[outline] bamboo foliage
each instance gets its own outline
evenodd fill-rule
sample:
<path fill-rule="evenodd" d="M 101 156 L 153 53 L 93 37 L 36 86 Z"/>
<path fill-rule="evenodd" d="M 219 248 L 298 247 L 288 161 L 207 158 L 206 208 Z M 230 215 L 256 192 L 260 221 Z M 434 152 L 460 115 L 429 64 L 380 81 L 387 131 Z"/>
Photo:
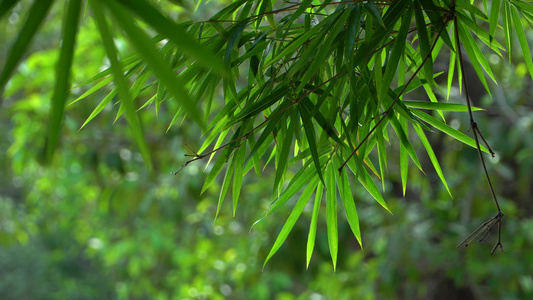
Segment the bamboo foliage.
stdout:
<path fill-rule="evenodd" d="M 494 0 L 490 3 L 458 0 L 336 1 L 304 0 L 300 2 L 261 0 L 236 0 L 204 22 L 177 22 L 166 15 L 151 0 L 87 0 L 87 17 L 94 18 L 112 66 L 84 83 L 90 86 L 87 92 L 70 102 L 84 101 L 90 94 L 111 85 L 111 92 L 98 104 L 83 126 L 100 113 L 114 98 L 119 104 L 117 118 L 124 114 L 147 167 L 151 169 L 150 156 L 138 115 L 144 108 L 154 106 L 156 115 L 165 102 L 173 101 L 180 105 L 168 127 L 176 126 L 184 119 L 193 121 L 204 130 L 203 142 L 182 166 L 197 163 L 213 164 L 202 189 L 206 191 L 225 167 L 225 176 L 218 204 L 217 215 L 226 197 L 231 194 L 234 215 L 237 211 L 243 177 L 253 169 L 259 175 L 268 164 L 275 167 L 272 202 L 265 216 L 276 211 L 294 197 L 299 198 L 264 263 L 281 247 L 306 205 L 313 206 L 307 251 L 307 265 L 312 256 L 321 202 L 325 207 L 328 241 L 334 268 L 337 258 L 339 213 L 343 212 L 357 241 L 363 246 L 353 189 L 364 188 L 384 209 L 389 210 L 378 183 L 387 171 L 387 162 L 397 156 L 387 152 L 386 145 L 391 139 L 399 140 L 402 184 L 404 192 L 409 164 L 423 170 L 411 141 L 420 140 L 436 172 L 450 193 L 440 165 L 426 136 L 432 130 L 441 131 L 459 142 L 479 150 L 482 162 L 481 152 L 493 153 L 487 144 L 480 144 L 478 136 L 482 137 L 471 117 L 474 138 L 445 124 L 443 111 L 471 112 L 480 108 L 438 100 L 434 60 L 449 59 L 448 78 L 444 87 L 446 96 L 450 94 L 454 75 L 458 76 L 461 87 L 466 91 L 463 60 L 469 59 L 476 74 L 490 95 L 489 81 L 497 81 L 479 45 L 483 42 L 489 50 L 502 57 L 506 50 L 510 60 L 520 48 L 529 72 L 533 77 L 533 64 L 523 25 L 533 21 L 533 6 L 528 2 L 513 0 Z M 60 137 L 61 122 L 70 88 L 68 80 L 81 6 L 85 1 L 69 0 L 65 10 L 64 29 L 50 121 L 48 151 L 50 159 Z M 54 0 L 35 0 L 0 72 L 0 91 L 7 85 Z M 119 57 L 113 38 L 116 32 L 124 35 L 134 52 L 129 56 Z M 416 89 L 423 89 L 429 98 L 428 102 L 410 101 L 402 96 Z M 141 91 L 153 87 L 154 95 L 140 107 L 134 107 L 133 101 Z M 0 1 L 0 18 L 5 18 L 19 0 Z M 503 214 L 500 210 L 492 223 L 500 225 Z M 295 176 L 289 176 L 288 168 L 297 168 Z M 377 164 L 369 158 L 372 152 L 378 156 Z M 114 33 L 109 29 L 110 21 L 118 30 Z M 220 90 L 224 100 L 216 100 Z"/>

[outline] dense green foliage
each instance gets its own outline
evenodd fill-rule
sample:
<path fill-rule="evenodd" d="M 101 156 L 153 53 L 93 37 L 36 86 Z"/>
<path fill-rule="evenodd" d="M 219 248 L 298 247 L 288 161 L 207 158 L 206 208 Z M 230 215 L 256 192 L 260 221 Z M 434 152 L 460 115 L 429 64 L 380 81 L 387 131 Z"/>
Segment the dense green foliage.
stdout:
<path fill-rule="evenodd" d="M 439 294 L 440 284 L 451 287 L 465 286 L 465 274 L 475 283 L 509 266 L 515 266 L 508 279 L 490 283 L 507 287 L 510 295 L 530 295 L 533 290 L 527 267 L 512 261 L 532 261 L 525 251 L 532 241 L 527 233 L 531 222 L 508 221 L 518 237 L 504 231 L 505 249 L 514 253 L 501 259 L 501 264 L 481 266 L 486 250 L 475 253 L 468 273 L 457 263 L 444 267 L 446 261 L 460 261 L 449 234 L 466 233 L 458 221 L 459 211 L 466 226 L 473 205 L 477 221 L 491 216 L 490 200 L 475 152 L 477 138 L 468 137 L 470 105 L 456 92 L 454 76 L 466 77 L 469 91 L 503 92 L 492 86 L 483 73 L 512 90 L 533 67 L 521 21 L 533 19 L 530 6 L 516 0 L 478 4 L 458 1 L 455 13 L 451 2 L 412 1 L 339 3 L 236 1 L 204 22 L 174 22 L 175 15 L 160 13 L 166 9 L 178 13 L 178 20 L 190 18 L 188 11 L 169 4 L 140 1 L 89 1 L 85 17 L 80 1 L 68 1 L 64 8 L 55 4 L 49 14 L 56 19 L 63 15 L 62 46 L 34 54 L 15 71 L 36 32 L 59 40 L 57 24 L 41 22 L 53 1 L 35 1 L 27 12 L 13 1 L 1 1 L 0 16 L 5 24 L 20 13 L 29 21 L 17 31 L 0 76 L 1 87 L 9 81 L 4 94 L 7 121 L 1 125 L 12 134 L 1 150 L 7 153 L 3 207 L 2 244 L 11 246 L 0 254 L 15 259 L 3 269 L 19 269 L 5 285 L 20 283 L 21 288 L 0 291 L 9 298 L 72 298 L 197 298 L 248 297 L 264 299 L 276 296 L 291 299 L 293 292 L 309 298 L 314 292 L 334 298 L 420 297 Z M 511 116 L 516 132 L 504 146 L 497 138 L 506 134 L 500 118 L 476 120 L 500 158 L 520 152 L 520 164 L 508 162 L 513 170 L 505 173 L 506 164 L 498 165 L 495 189 L 504 199 L 501 209 L 512 218 L 519 217 L 514 203 L 506 200 L 505 180 L 515 183 L 515 201 L 527 195 L 529 157 L 519 131 L 532 126 L 530 119 L 506 107 L 491 113 Z M 22 279 L 32 263 L 16 257 L 35 252 L 34 262 L 42 272 L 27 280 L 43 283 L 33 296 L 24 296 Z M 504 49 L 519 67 L 513 74 L 494 62 L 503 60 Z M 474 106 L 489 107 L 494 101 L 471 93 Z M 458 62 L 457 41 L 471 63 L 469 70 Z M 338 269 L 336 278 L 321 266 L 328 257 Z M 369 202 L 370 197 L 395 215 L 387 215 Z M 265 258 L 273 262 L 268 271 L 259 276 Z M 314 249 L 318 254 L 318 269 L 309 264 Z M 428 179 L 408 168 L 409 163 L 426 172 Z M 124 114 L 130 131 L 110 123 L 121 123 Z M 483 289 L 472 287 L 463 292 L 483 295 Z M 395 199 L 403 195 L 415 203 L 400 203 Z M 250 178 L 252 168 L 266 183 Z M 365 252 L 358 251 L 352 235 L 361 246 L 364 237 Z M 336 219 L 343 206 L 347 222 Z M 167 175 L 184 163 L 185 167 L 175 176 Z M 449 71 L 440 76 L 441 65 L 444 60 Z M 245 232 L 260 218 L 250 236 Z M 74 100 L 69 100 L 72 76 Z M 446 180 L 441 165 L 450 168 Z M 308 255 L 305 261 L 291 249 Z M 296 233 L 281 247 L 291 230 Z M 506 294 L 495 287 L 493 296 Z M 466 201 L 452 201 L 448 193 Z M 232 205 L 221 205 L 231 195 Z M 472 148 L 458 150 L 462 142 Z M 205 177 L 199 171 L 208 163 Z"/>

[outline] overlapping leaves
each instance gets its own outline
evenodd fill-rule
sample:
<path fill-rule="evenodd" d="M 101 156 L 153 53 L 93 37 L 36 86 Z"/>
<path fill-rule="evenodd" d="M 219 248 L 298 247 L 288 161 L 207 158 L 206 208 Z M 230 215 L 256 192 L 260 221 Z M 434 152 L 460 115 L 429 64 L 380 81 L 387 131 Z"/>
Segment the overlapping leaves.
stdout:
<path fill-rule="evenodd" d="M 522 20 L 533 21 L 533 8 L 528 2 L 494 0 L 488 12 L 467 1 L 434 1 L 420 0 L 332 2 L 303 1 L 299 4 L 288 2 L 242 0 L 233 2 L 207 21 L 176 23 L 148 0 L 89 0 L 89 12 L 98 25 L 111 67 L 86 82 L 94 86 L 73 102 L 85 100 L 87 96 L 114 83 L 83 126 L 114 100 L 118 103 L 117 119 L 124 113 L 146 165 L 150 167 L 150 154 L 136 113 L 153 105 L 156 113 L 168 100 L 179 104 L 169 129 L 185 117 L 194 121 L 206 131 L 200 149 L 186 165 L 205 158 L 216 159 L 202 190 L 206 190 L 226 167 L 217 213 L 231 189 L 233 213 L 237 211 L 243 177 L 253 168 L 258 175 L 269 166 L 275 167 L 272 202 L 266 216 L 298 199 L 265 262 L 280 248 L 306 206 L 313 206 L 307 249 L 307 265 L 312 255 L 321 203 L 325 203 L 328 242 L 334 267 L 337 259 L 337 227 L 340 202 L 355 237 L 362 246 L 362 241 L 353 189 L 364 188 L 382 207 L 389 210 L 377 184 L 387 171 L 387 161 L 397 158 L 386 151 L 391 138 L 399 140 L 402 184 L 405 190 L 409 159 L 417 168 L 422 169 L 412 141 L 417 137 L 443 183 L 447 187 L 443 172 L 426 136 L 428 129 L 436 129 L 469 146 L 476 147 L 473 139 L 445 124 L 443 111 L 468 111 L 465 105 L 439 101 L 433 65 L 440 53 L 449 53 L 449 71 L 445 94 L 450 95 L 454 73 L 464 76 L 456 66 L 456 50 L 451 41 L 457 33 L 477 75 L 490 94 L 487 77 L 496 81 L 477 39 L 498 55 L 505 49 L 495 38 L 501 16 L 505 47 L 512 56 L 513 34 L 517 36 L 529 72 L 533 75 L 533 64 L 526 38 L 522 30 Z M 57 142 L 69 86 L 70 54 L 74 45 L 80 0 L 70 0 L 65 19 L 65 28 L 54 96 L 48 147 L 51 154 Z M 0 88 L 4 87 L 17 66 L 53 1 L 36 0 L 28 12 L 27 20 L 9 51 L 9 57 L 0 74 Z M 134 54 L 120 59 L 109 24 L 111 20 L 130 43 Z M 422 87 L 431 101 L 407 100 L 405 94 Z M 0 17 L 4 17 L 17 1 L 3 1 L 0 6 Z M 148 101 L 137 107 L 135 100 L 142 90 L 152 94 Z M 457 18 L 458 31 L 452 30 L 453 18 Z M 216 96 L 221 92 L 224 97 L 220 102 Z"/>

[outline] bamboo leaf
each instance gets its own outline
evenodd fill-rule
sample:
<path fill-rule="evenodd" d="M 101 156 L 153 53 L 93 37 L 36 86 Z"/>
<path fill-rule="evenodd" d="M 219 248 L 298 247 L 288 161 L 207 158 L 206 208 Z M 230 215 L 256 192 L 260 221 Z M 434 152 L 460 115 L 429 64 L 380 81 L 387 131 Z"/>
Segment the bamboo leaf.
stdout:
<path fill-rule="evenodd" d="M 445 124 L 433 117 L 421 111 L 416 110 L 412 110 L 413 113 L 432 126 L 446 134 L 451 137 L 463 143 L 472 147 L 473 148 L 477 149 L 476 145 L 475 140 L 449 126 Z M 481 146 L 481 150 L 487 153 L 491 153 L 484 146 L 480 145 Z"/>
<path fill-rule="evenodd" d="M 33 37 L 36 33 L 47 14 L 53 0 L 37 0 L 39 1 L 34 1 L 29 10 L 28 15 L 22 28 L 19 32 L 13 44 L 8 50 L 4 65 L 0 74 L 0 99 L 3 94 L 5 86 L 15 71 L 29 47 Z M 2 1 L 3 8 L 5 7 L 5 13 L 13 4 L 6 2 L 5 5 Z"/>
<path fill-rule="evenodd" d="M 286 171 L 289 154 L 291 148 L 294 135 L 295 124 L 296 124 L 295 120 L 291 120 L 288 128 L 284 131 L 286 125 L 282 121 L 282 128 L 281 132 L 284 132 L 283 140 L 280 145 L 278 142 L 278 151 L 276 157 L 276 170 L 274 184 L 273 189 L 274 193 L 277 189 L 282 178 Z"/>
<path fill-rule="evenodd" d="M 81 10 L 81 0 L 70 0 L 67 4 L 67 10 L 64 16 L 62 34 L 61 48 L 58 61 L 56 67 L 56 73 L 54 90 L 51 102 L 51 110 L 49 119 L 47 149 L 47 161 L 51 161 L 54 151 L 61 136 L 61 127 L 66 103 L 70 93 L 70 76 L 79 21 Z"/>
<path fill-rule="evenodd" d="M 322 166 L 321 168 L 318 152 L 318 147 L 316 143 L 316 136 L 313 124 L 312 125 L 311 119 L 307 110 L 304 106 L 299 106 L 300 110 L 301 121 L 302 121 L 309 146 L 309 149 L 318 175 L 323 184 L 324 180 L 322 173 Z"/>
<path fill-rule="evenodd" d="M 451 196 L 451 192 L 448 186 L 441 168 L 437 158 L 428 140 L 420 126 L 417 124 L 413 124 L 413 126 L 419 137 L 424 146 L 429 157 L 438 175 L 449 194 Z"/>
<path fill-rule="evenodd" d="M 299 199 L 295 205 L 288 218 L 277 237 L 263 265 L 263 268 L 271 257 L 274 255 L 284 242 L 288 236 L 310 199 L 315 189 L 316 185 L 318 181 L 316 177 L 316 179 L 310 182 L 306 187 Z"/>
<path fill-rule="evenodd" d="M 83 129 L 86 125 L 100 113 L 111 101 L 116 95 L 118 93 L 118 89 L 114 88 L 98 105 L 91 113 L 90 115 L 82 125 L 79 130 Z"/>
<path fill-rule="evenodd" d="M 233 216 L 237 215 L 236 214 L 237 205 L 239 200 L 244 174 L 243 170 L 244 164 L 245 152 L 246 148 L 245 145 L 241 145 L 234 156 L 232 160 L 235 160 L 234 174 L 233 179 L 232 193 L 233 203 Z"/>
<path fill-rule="evenodd" d="M 352 193 L 349 180 L 346 169 L 343 169 L 341 173 L 341 178 L 337 181 L 339 185 L 339 189 L 342 193 L 341 199 L 343 203 L 345 209 L 346 215 L 349 225 L 361 248 L 363 249 L 360 229 L 359 224 L 359 220 L 355 204 L 355 200 Z"/>
<path fill-rule="evenodd" d="M 419 161 L 415 151 L 408 139 L 407 134 L 407 133 L 394 114 L 389 114 L 389 118 L 394 130 L 399 138 L 401 142 L 401 150 L 405 150 L 409 155 L 417 167 L 422 171 L 422 167 Z"/>
<path fill-rule="evenodd" d="M 458 22 L 459 26 L 459 34 L 461 42 L 463 46 L 478 77 L 489 94 L 490 96 L 490 90 L 487 84 L 485 77 L 483 73 L 482 68 L 483 67 L 489 76 L 496 82 L 488 64 L 488 63 L 470 34 L 463 26 L 462 24 Z M 478 56 L 478 52 L 479 54 L 481 57 Z"/>
<path fill-rule="evenodd" d="M 403 102 L 407 107 L 412 108 L 432 110 L 443 111 L 451 111 L 468 112 L 468 106 L 463 104 L 449 103 L 434 102 L 418 101 L 414 101 L 404 100 Z M 483 110 L 482 108 L 471 106 L 472 111 L 478 111 Z"/>
<path fill-rule="evenodd" d="M 16 5 L 19 0 L 4 0 L 0 2 L 0 19 Z"/>
<path fill-rule="evenodd" d="M 510 8 L 513 21 L 516 32 L 522 51 L 525 62 L 531 77 L 533 78 L 533 61 L 531 56 L 530 47 L 526 38 L 517 9 L 516 7 L 512 6 Z"/>
<path fill-rule="evenodd" d="M 380 13 L 377 9 L 378 8 L 374 5 L 373 1 L 369 1 L 365 2 L 365 7 L 370 14 L 377 20 L 379 24 L 385 28 L 387 28 L 386 27 Z"/>
<path fill-rule="evenodd" d="M 308 237 L 306 251 L 306 268 L 307 270 L 311 259 L 314 248 L 316 236 L 317 227 L 318 219 L 319 212 L 323 195 L 323 184 L 320 182 L 318 182 L 316 191 L 314 204 L 313 207 L 312 216 L 309 229 Z"/>
<path fill-rule="evenodd" d="M 179 50 L 184 52 L 187 55 L 195 59 L 206 68 L 216 71 L 217 73 L 227 75 L 228 73 L 227 69 L 222 62 L 220 58 L 214 55 L 209 49 L 210 48 L 201 45 L 197 42 L 179 25 L 161 13 L 152 5 L 148 2 L 143 0 L 118 0 L 120 3 L 138 16 L 145 22 L 154 28 L 159 34 L 164 36 L 178 46 Z"/>
<path fill-rule="evenodd" d="M 338 243 L 337 204 L 337 200 L 335 178 L 334 169 L 332 163 L 329 163 L 326 167 L 326 210 L 327 213 L 326 216 L 328 239 L 328 243 L 333 265 L 334 270 L 336 270 L 337 259 L 338 251 Z"/>
<path fill-rule="evenodd" d="M 133 23 L 130 16 L 119 6 L 114 2 L 110 1 L 96 0 L 100 3 L 105 4 L 111 11 L 113 16 L 117 21 L 125 32 L 132 44 L 141 55 L 153 72 L 156 77 L 166 86 L 168 91 L 174 98 L 184 109 L 191 118 L 200 125 L 204 126 L 201 113 L 189 95 L 183 83 L 168 66 L 163 57 L 159 54 L 154 45 L 148 37 L 137 25 Z"/>
<path fill-rule="evenodd" d="M 425 21 L 419 0 L 414 0 L 414 11 L 419 40 L 420 56 L 422 60 L 423 60 L 430 55 L 430 50 L 431 48 Z M 433 86 L 434 85 L 433 78 L 433 62 L 430 58 L 424 65 L 424 72 L 426 80 Z"/>
<path fill-rule="evenodd" d="M 215 222 L 218 217 L 221 208 L 224 201 L 230 185 L 232 177 L 234 173 L 235 165 L 235 161 L 232 159 L 226 171 L 222 186 L 221 191 L 219 195 L 219 199 L 217 204 L 217 208 L 215 216 Z"/>
<path fill-rule="evenodd" d="M 409 163 L 408 159 L 409 155 L 406 147 L 401 147 L 400 150 L 400 169 L 402 185 L 402 192 L 404 197 L 405 197 L 407 182 L 408 171 Z M 404 118 L 400 118 L 399 122 L 402 128 L 406 135 L 406 138 L 408 135 L 407 124 L 407 120 Z"/>
<path fill-rule="evenodd" d="M 126 117 L 130 126 L 132 134 L 138 146 L 148 170 L 152 171 L 152 166 L 148 148 L 138 117 L 135 113 L 128 83 L 118 59 L 118 53 L 103 13 L 103 8 L 93 2 L 92 2 L 91 8 L 94 14 L 94 18 L 101 35 L 104 47 L 111 63 L 112 73 L 117 86 L 118 92 L 124 100 L 122 102 L 126 112 Z"/>

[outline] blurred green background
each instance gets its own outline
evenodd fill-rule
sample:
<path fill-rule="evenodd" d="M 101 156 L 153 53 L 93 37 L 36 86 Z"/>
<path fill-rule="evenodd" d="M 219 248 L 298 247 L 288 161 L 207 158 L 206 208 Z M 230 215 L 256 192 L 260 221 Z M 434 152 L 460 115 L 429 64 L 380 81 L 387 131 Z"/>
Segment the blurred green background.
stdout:
<path fill-rule="evenodd" d="M 360 249 L 345 220 L 339 222 L 339 260 L 336 273 L 331 265 L 324 220 L 319 221 L 316 249 L 309 268 L 305 269 L 305 251 L 310 211 L 306 210 L 286 242 L 263 270 L 263 262 L 286 219 L 289 208 L 265 219 L 250 230 L 253 223 L 261 217 L 270 200 L 273 172 L 268 168 L 261 179 L 250 173 L 244 180 L 245 187 L 235 218 L 228 202 L 215 222 L 214 218 L 221 183 L 216 183 L 202 196 L 200 190 L 206 175 L 204 161 L 193 163 L 176 176 L 168 175 L 185 161 L 188 145 L 194 149 L 201 144 L 199 128 L 186 121 L 165 132 L 176 108 L 169 103 L 156 114 L 151 106 L 140 113 L 154 163 L 155 175 L 147 173 L 123 119 L 114 122 L 116 107 L 110 105 L 83 129 L 79 128 L 105 94 L 98 93 L 67 108 L 60 147 L 51 165 L 43 165 L 45 139 L 59 41 L 61 5 L 56 5 L 34 41 L 31 51 L 6 89 L 0 112 L 0 176 L 0 299 L 505 299 L 533 299 L 533 171 L 533 103 L 530 98 L 533 86 L 521 59 L 509 63 L 494 55 L 487 54 L 500 85 L 492 85 L 492 97 L 483 94 L 481 87 L 474 96 L 475 105 L 487 109 L 476 113 L 476 120 L 497 156 L 487 163 L 505 215 L 502 234 L 505 253 L 497 252 L 490 257 L 495 234 L 485 243 L 474 243 L 466 249 L 455 249 L 456 245 L 477 226 L 494 214 L 495 210 L 475 149 L 467 148 L 436 131 L 429 135 L 453 194 L 451 199 L 422 151 L 419 155 L 426 174 L 410 168 L 407 195 L 402 197 L 399 169 L 399 147 L 396 140 L 388 146 L 390 163 L 384 196 L 393 214 L 386 213 L 359 185 L 354 187 L 363 237 L 364 252 Z M 107 63 L 99 35 L 91 18 L 84 18 L 78 38 L 73 77 L 74 87 L 106 68 Z M 7 49 L 21 25 L 25 9 L 20 3 L 9 17 L 0 21 L 0 61 L 4 61 Z M 180 20 L 205 19 L 225 4 L 211 2 L 200 6 L 196 12 L 166 3 L 164 9 Z M 446 114 L 448 123 L 464 133 L 470 128 L 467 113 Z M 136 100 L 140 107 L 155 91 L 147 91 Z M 73 88 L 73 99 L 82 94 L 88 86 Z M 451 102 L 465 102 L 456 89 Z M 123 54 L 130 53 L 126 43 L 118 39 Z M 412 93 L 412 99 L 423 99 L 422 94 Z M 533 31 L 528 28 L 527 37 L 533 41 Z"/>

